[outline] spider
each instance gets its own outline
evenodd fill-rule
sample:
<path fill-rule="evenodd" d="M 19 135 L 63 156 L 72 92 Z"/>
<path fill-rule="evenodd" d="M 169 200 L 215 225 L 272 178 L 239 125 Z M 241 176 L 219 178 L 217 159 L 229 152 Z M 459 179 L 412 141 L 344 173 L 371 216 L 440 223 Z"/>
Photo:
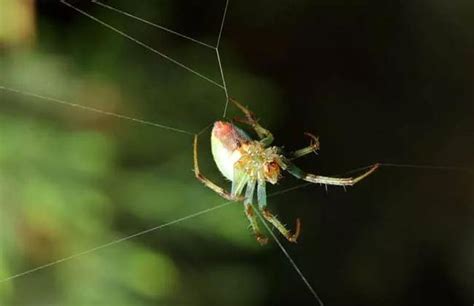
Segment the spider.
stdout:
<path fill-rule="evenodd" d="M 267 208 L 266 183 L 276 184 L 279 180 L 283 170 L 288 172 L 295 177 L 309 182 L 328 185 L 351 186 L 360 181 L 372 173 L 378 168 L 379 164 L 372 165 L 368 171 L 357 177 L 341 178 L 323 176 L 307 173 L 293 164 L 293 160 L 319 150 L 319 139 L 310 133 L 305 133 L 310 139 L 310 145 L 285 155 L 281 147 L 271 146 L 274 138 L 271 132 L 261 126 L 251 111 L 234 99 L 230 99 L 244 114 L 246 118 L 237 118 L 237 121 L 251 126 L 258 136 L 259 140 L 254 140 L 244 131 L 232 123 L 223 121 L 215 121 L 211 135 L 211 145 L 213 158 L 219 170 L 223 176 L 232 182 L 231 193 L 227 191 L 202 175 L 199 169 L 197 150 L 197 134 L 194 138 L 194 170 L 196 178 L 209 188 L 224 198 L 233 201 L 243 201 L 246 215 L 257 241 L 262 245 L 267 243 L 268 239 L 261 233 L 253 207 L 255 189 L 257 189 L 257 196 L 258 208 L 262 213 L 263 217 L 275 227 L 289 242 L 296 242 L 300 232 L 300 220 L 296 219 L 295 233 L 291 233 Z M 241 195 L 246 187 L 244 196 Z"/>

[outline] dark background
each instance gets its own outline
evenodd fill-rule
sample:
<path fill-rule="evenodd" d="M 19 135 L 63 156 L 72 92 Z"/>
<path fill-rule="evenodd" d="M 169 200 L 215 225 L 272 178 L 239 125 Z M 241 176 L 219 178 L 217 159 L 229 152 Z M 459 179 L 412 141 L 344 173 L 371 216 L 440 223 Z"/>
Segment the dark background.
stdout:
<path fill-rule="evenodd" d="M 474 51 L 474 4 L 467 1 L 257 1 L 230 1 L 220 49 L 229 94 L 250 107 L 276 137 L 276 145 L 291 149 L 306 145 L 305 130 L 321 136 L 320 155 L 305 157 L 297 163 L 309 171 L 326 175 L 341 174 L 377 162 L 386 163 L 375 174 L 345 192 L 342 188 L 311 186 L 286 192 L 269 200 L 270 208 L 292 228 L 296 217 L 301 217 L 303 226 L 301 240 L 295 245 L 281 241 L 326 305 L 471 305 L 474 301 L 473 179 Z M 192 136 L 89 112 L 2 90 L 0 94 L 1 127 L 0 176 L 3 187 L 3 254 L 0 264 L 0 279 L 224 202 L 192 177 Z M 252 238 L 240 204 L 235 204 L 82 257 L 0 284 L 0 301 L 7 305 L 311 305 L 318 304 L 274 242 L 262 248 Z M 225 102 L 224 91 L 65 6 L 53 1 L 40 1 L 29 8 L 35 17 L 30 34 L 18 42 L 4 37 L 0 45 L 1 85 L 183 129 L 194 133 L 221 117 Z M 225 1 L 113 1 L 104 2 L 212 45 L 216 42 Z M 82 9 L 221 84 L 215 52 L 85 1 L 74 1 Z M 205 174 L 229 188 L 212 164 L 206 131 L 200 138 L 200 156 Z M 276 192 L 301 183 L 288 177 L 268 192 Z M 452 169 L 422 168 L 426 165 L 456 167 Z M 229 118 L 239 113 L 229 105 Z"/>

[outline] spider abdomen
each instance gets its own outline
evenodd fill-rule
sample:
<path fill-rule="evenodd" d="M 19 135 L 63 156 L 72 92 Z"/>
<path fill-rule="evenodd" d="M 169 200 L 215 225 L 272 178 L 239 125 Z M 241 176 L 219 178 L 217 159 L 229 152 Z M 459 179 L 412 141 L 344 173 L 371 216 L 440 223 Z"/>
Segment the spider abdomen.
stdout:
<path fill-rule="evenodd" d="M 233 181 L 234 177 L 234 164 L 240 159 L 242 155 L 239 149 L 243 143 L 250 141 L 250 137 L 243 131 L 231 123 L 220 121 L 214 123 L 211 135 L 211 148 L 214 160 L 219 170 L 228 180 Z"/>

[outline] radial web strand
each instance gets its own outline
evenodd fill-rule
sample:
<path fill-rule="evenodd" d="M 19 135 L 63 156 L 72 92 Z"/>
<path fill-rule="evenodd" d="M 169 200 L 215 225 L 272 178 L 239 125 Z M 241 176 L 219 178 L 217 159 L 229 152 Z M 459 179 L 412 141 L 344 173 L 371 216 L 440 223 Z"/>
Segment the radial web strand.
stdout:
<path fill-rule="evenodd" d="M 174 127 L 161 124 L 141 119 L 120 114 L 112 112 L 102 110 L 95 108 L 74 103 L 59 99 L 38 94 L 30 92 L 3 86 L 0 85 L 0 90 L 6 91 L 25 96 L 36 98 L 48 102 L 60 104 L 71 107 L 80 109 L 86 111 L 97 113 L 103 115 L 114 117 L 121 119 L 132 121 L 141 124 L 148 125 L 178 133 L 190 135 L 194 135 L 195 133 Z"/>
<path fill-rule="evenodd" d="M 85 16 L 126 38 L 148 50 L 175 64 L 214 85 L 222 89 L 224 89 L 223 85 L 219 84 L 215 81 L 209 78 L 193 69 L 163 53 L 142 42 L 138 40 L 126 33 L 114 27 L 107 23 L 88 13 L 84 11 L 64 0 L 61 0 L 61 2 Z"/>
<path fill-rule="evenodd" d="M 78 252 L 69 256 L 64 257 L 43 265 L 31 269 L 23 272 L 12 275 L 0 280 L 0 283 L 12 280 L 35 272 L 41 270 L 87 255 L 121 243 L 134 238 L 157 231 L 162 229 L 212 212 L 228 206 L 234 202 L 228 201 L 213 207 L 209 208 L 184 216 L 154 227 L 126 236 L 86 250 Z M 269 197 L 275 197 L 300 188 L 307 186 L 307 184 L 289 188 L 269 195 Z"/>

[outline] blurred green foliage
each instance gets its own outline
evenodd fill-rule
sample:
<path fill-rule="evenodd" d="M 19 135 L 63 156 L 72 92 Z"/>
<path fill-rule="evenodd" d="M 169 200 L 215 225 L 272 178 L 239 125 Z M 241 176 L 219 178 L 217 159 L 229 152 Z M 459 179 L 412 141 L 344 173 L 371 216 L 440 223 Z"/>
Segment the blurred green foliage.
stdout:
<path fill-rule="evenodd" d="M 2 97 L 0 121 L 0 170 L 2 219 L 0 273 L 2 279 L 135 233 L 222 204 L 222 200 L 195 181 L 192 172 L 190 136 L 103 115 L 36 97 L 11 94 Z M 234 205 L 218 211 L 138 237 L 0 284 L 0 304 L 5 305 L 157 305 L 174 305 L 178 302 L 188 305 L 206 305 L 205 296 L 222 304 L 247 304 L 258 299 L 261 293 L 258 284 L 260 272 L 243 263 L 201 264 L 199 254 L 194 267 L 180 264 L 181 253 L 193 257 L 194 249 L 203 244 L 230 245 L 234 248 L 254 252 L 259 250 L 247 229 L 248 225 L 240 207 Z M 66 39 L 59 34 L 59 25 L 53 17 L 39 15 L 39 37 L 36 48 L 11 48 L 1 58 L 1 84 L 61 100 L 196 132 L 220 116 L 224 106 L 224 92 L 186 71 L 142 50 L 81 17 L 70 25 Z M 166 50 L 190 66 L 195 62 L 200 70 L 215 70 L 210 75 L 218 76 L 215 54 L 211 51 L 196 59 L 196 47 L 184 45 L 179 40 L 177 45 Z M 271 86 L 241 69 L 228 65 L 228 69 L 235 69 L 235 90 L 262 99 L 273 96 Z M 202 136 L 202 163 L 217 180 L 220 176 L 212 169 L 207 142 L 208 133 Z M 174 45 L 168 36 L 161 41 L 161 45 Z M 102 18 L 110 17 L 111 13 L 99 10 Z M 231 290 L 239 290 L 239 298 L 232 297 Z M 160 21 L 166 20 L 164 11 L 160 11 Z M 66 7 L 59 7 L 60 11 L 71 13 Z M 154 36 L 147 30 L 148 39 Z"/>

